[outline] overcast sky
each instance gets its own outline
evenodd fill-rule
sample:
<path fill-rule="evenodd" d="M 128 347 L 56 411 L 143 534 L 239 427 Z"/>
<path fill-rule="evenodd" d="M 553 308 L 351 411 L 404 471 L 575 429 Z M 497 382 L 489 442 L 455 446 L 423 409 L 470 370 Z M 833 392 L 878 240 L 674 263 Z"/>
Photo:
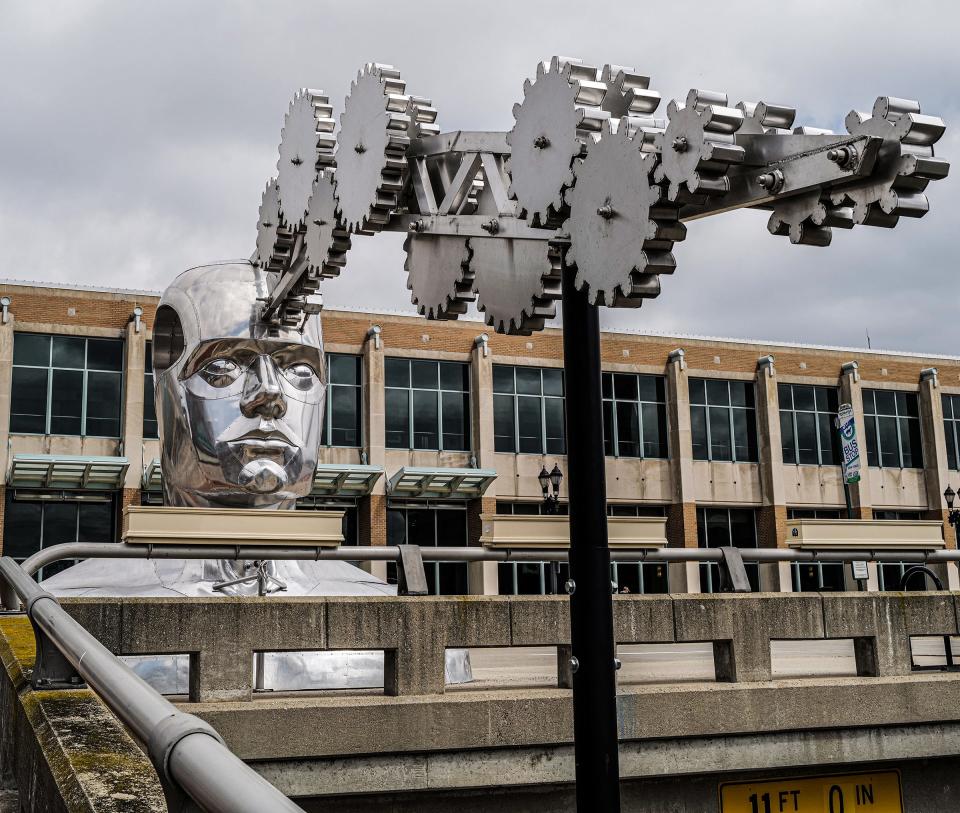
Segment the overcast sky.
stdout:
<path fill-rule="evenodd" d="M 732 101 L 761 99 L 797 107 L 797 122 L 840 130 L 849 109 L 869 110 L 878 94 L 920 99 L 923 112 L 943 116 L 949 128 L 936 151 L 949 159 L 960 155 L 960 12 L 954 4 L 911 1 L 652 3 L 483 2 L 179 2 L 152 3 L 0 0 L 0 239 L 3 277 L 161 290 L 180 270 L 206 261 L 250 255 L 254 244 L 257 210 L 264 183 L 275 171 L 280 127 L 291 95 L 301 85 L 322 88 L 330 95 L 338 118 L 351 80 L 365 61 L 397 65 L 412 92 L 434 99 L 442 129 L 510 129 L 512 108 L 538 61 L 555 53 L 630 66 L 648 74 L 665 99 L 684 96 L 690 87 L 727 91 Z M 836 231 L 829 249 L 794 246 L 766 232 L 766 213 L 745 211 L 690 224 L 686 241 L 676 246 L 677 273 L 663 280 L 663 294 L 637 311 L 606 311 L 605 325 L 643 330 L 864 346 L 868 330 L 874 347 L 960 354 L 960 267 L 954 240 L 960 232 L 960 171 L 928 188 L 932 211 L 921 221 L 903 219 L 897 228 Z M 326 304 L 410 311 L 400 236 L 357 237 L 344 275 L 324 288 Z"/>

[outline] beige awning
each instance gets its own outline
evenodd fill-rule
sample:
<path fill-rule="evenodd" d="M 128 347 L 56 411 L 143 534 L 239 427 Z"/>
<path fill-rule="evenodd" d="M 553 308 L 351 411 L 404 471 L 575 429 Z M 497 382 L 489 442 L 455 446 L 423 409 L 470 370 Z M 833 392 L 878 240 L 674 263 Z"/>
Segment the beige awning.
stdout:
<path fill-rule="evenodd" d="M 493 470 L 470 468 L 453 468 L 403 467 L 390 477 L 387 486 L 388 495 L 398 497 L 459 500 L 481 497 L 497 476 L 497 472 Z"/>
<path fill-rule="evenodd" d="M 114 490 L 120 488 L 129 464 L 126 457 L 15 454 L 12 458 L 7 480 L 8 485 L 21 488 Z"/>

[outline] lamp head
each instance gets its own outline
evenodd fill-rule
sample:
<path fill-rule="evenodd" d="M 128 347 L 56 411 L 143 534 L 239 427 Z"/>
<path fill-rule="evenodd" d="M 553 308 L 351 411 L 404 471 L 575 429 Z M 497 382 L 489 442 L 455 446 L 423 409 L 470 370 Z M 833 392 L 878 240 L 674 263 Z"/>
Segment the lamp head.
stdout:
<path fill-rule="evenodd" d="M 953 509 L 956 495 L 956 492 L 948 485 L 946 489 L 943 494 L 944 498 L 949 509 Z"/>
<path fill-rule="evenodd" d="M 550 481 L 550 475 L 544 466 L 538 476 L 538 480 L 545 497 L 547 494 Z"/>
<path fill-rule="evenodd" d="M 556 463 L 549 475 L 550 481 L 556 493 L 559 493 L 559 489 L 563 478 L 563 474 Z"/>

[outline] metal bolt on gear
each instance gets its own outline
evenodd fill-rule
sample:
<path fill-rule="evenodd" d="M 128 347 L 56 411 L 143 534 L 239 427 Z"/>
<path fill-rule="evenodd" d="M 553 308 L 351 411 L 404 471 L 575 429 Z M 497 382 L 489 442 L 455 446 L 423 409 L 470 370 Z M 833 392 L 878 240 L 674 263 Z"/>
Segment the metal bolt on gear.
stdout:
<path fill-rule="evenodd" d="M 341 219 L 351 232 L 374 233 L 386 225 L 392 212 L 398 207 L 407 169 L 406 150 L 410 142 L 410 116 L 406 113 L 411 100 L 405 93 L 405 83 L 393 66 L 369 63 L 359 73 L 346 99 L 338 133 L 337 170 L 335 177 L 335 194 Z"/>
<path fill-rule="evenodd" d="M 272 272 L 281 272 L 288 266 L 295 241 L 294 231 L 280 223 L 278 186 L 275 178 L 268 182 L 262 195 L 258 218 L 255 261 L 260 267 Z"/>
<path fill-rule="evenodd" d="M 513 107 L 515 126 L 506 136 L 511 148 L 509 167 L 511 176 L 510 195 L 516 199 L 534 225 L 546 227 L 559 225 L 565 215 L 563 191 L 575 182 L 571 167 L 573 160 L 584 153 L 589 136 L 599 132 L 601 124 L 610 115 L 600 107 L 606 93 L 606 86 L 598 80 L 597 69 L 570 58 L 554 57 L 550 63 L 541 62 L 538 66 L 536 80 L 524 82 L 524 100 Z"/>
<path fill-rule="evenodd" d="M 882 138 L 884 142 L 874 171 L 867 180 L 837 190 L 830 196 L 835 204 L 853 204 L 853 220 L 857 224 L 891 228 L 897 224 L 899 217 L 922 217 L 929 209 L 929 203 L 924 191 L 930 181 L 942 179 L 949 173 L 949 163 L 934 156 L 934 145 L 946 130 L 943 120 L 937 117 L 921 114 L 919 102 L 891 97 L 878 97 L 870 115 L 853 110 L 845 117 L 846 128 L 851 135 L 867 135 Z"/>
<path fill-rule="evenodd" d="M 294 228 L 303 225 L 314 182 L 319 172 L 333 164 L 335 140 L 333 134 L 335 123 L 328 97 L 318 90 L 302 89 L 295 94 L 286 114 L 280 140 L 277 181 L 279 190 L 280 212 L 283 223 Z"/>
<path fill-rule="evenodd" d="M 571 238 L 566 257 L 567 265 L 576 267 L 575 285 L 579 289 L 588 288 L 590 301 L 596 305 L 638 307 L 643 299 L 657 296 L 660 290 L 658 274 L 674 272 L 676 264 L 672 252 L 673 243 L 684 239 L 687 229 L 678 219 L 678 207 L 661 200 L 662 189 L 650 180 L 657 157 L 640 152 L 640 140 L 631 137 L 626 126 L 622 123 L 617 129 L 607 126 L 599 142 L 592 147 L 586 158 L 575 163 L 576 183 L 567 196 L 570 203 L 570 216 L 563 227 Z"/>
<path fill-rule="evenodd" d="M 743 122 L 743 111 L 728 107 L 726 94 L 703 90 L 691 89 L 683 106 L 674 99 L 668 105 L 669 124 L 660 138 L 661 162 L 657 169 L 656 181 L 669 181 L 668 199 L 672 201 L 680 200 L 684 190 L 691 195 L 700 196 L 722 195 L 729 191 L 729 180 L 725 175 L 730 166 L 744 159 L 744 149 L 733 142 L 733 137 Z"/>
<path fill-rule="evenodd" d="M 469 239 L 455 236 L 441 236 L 409 232 L 404 243 L 406 258 L 404 268 L 408 275 L 407 286 L 411 291 L 411 300 L 420 314 L 432 319 L 446 320 L 455 319 L 466 312 L 468 306 L 475 298 L 473 291 L 474 275 L 470 265 L 472 253 Z"/>
<path fill-rule="evenodd" d="M 562 249 L 557 245 L 537 240 L 492 237 L 488 238 L 471 238 L 472 257 L 469 265 L 475 276 L 474 289 L 477 294 L 477 308 L 484 313 L 485 323 L 499 333 L 526 335 L 543 328 L 546 321 L 556 317 L 556 302 L 562 296 Z"/>

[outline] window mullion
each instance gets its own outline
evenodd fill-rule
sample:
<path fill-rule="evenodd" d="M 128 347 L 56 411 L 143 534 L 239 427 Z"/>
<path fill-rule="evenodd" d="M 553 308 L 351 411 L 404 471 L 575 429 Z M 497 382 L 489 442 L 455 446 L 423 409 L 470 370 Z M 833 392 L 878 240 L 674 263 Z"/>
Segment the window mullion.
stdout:
<path fill-rule="evenodd" d="M 894 417 L 898 439 L 897 443 L 898 447 L 898 461 L 900 469 L 904 468 L 903 440 L 901 430 L 899 411 L 895 404 Z"/>
<path fill-rule="evenodd" d="M 615 390 L 612 394 L 611 405 L 612 424 L 613 456 L 619 459 L 619 437 L 618 414 L 618 403 L 616 397 Z M 611 380 L 611 388 L 614 386 Z"/>
<path fill-rule="evenodd" d="M 49 435 L 51 433 L 52 415 L 52 395 L 53 385 L 52 378 L 53 370 L 52 365 L 47 370 L 48 377 L 47 386 L 46 412 L 45 427 L 45 434 Z"/>
<path fill-rule="evenodd" d="M 413 391 L 412 380 L 408 392 L 408 448 L 412 450 L 415 449 L 414 416 L 413 411 Z"/>
<path fill-rule="evenodd" d="M 732 404 L 727 407 L 728 413 L 728 419 L 730 430 L 731 460 L 733 462 L 737 462 L 735 429 L 734 412 Z"/>

